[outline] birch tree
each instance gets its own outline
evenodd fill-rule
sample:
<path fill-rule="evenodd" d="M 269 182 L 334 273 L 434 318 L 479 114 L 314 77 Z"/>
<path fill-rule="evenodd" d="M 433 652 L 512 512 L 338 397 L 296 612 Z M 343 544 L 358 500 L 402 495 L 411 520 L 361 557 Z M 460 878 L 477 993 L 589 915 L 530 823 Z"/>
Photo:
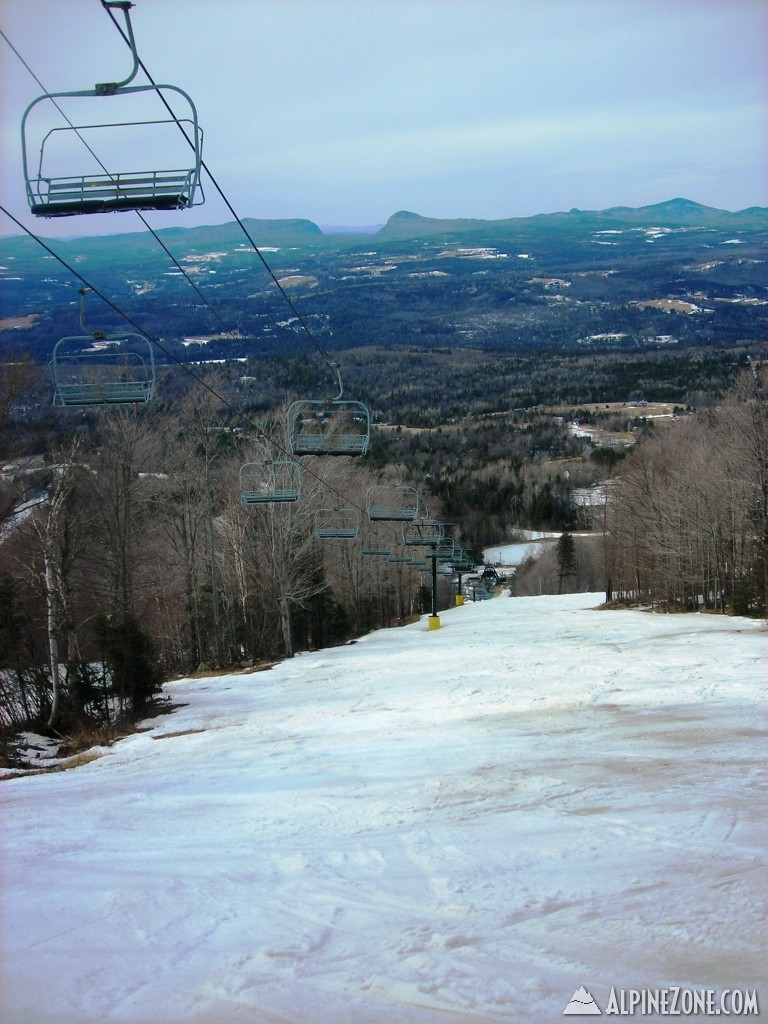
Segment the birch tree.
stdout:
<path fill-rule="evenodd" d="M 79 565 L 82 570 L 82 558 L 89 544 L 93 524 L 88 503 L 80 500 L 79 488 L 88 484 L 87 475 L 80 464 L 79 446 L 75 444 L 66 460 L 56 468 L 45 498 L 41 499 L 18 538 L 17 556 L 28 572 L 36 575 L 45 598 L 47 647 L 51 689 L 51 700 L 47 723 L 48 728 L 55 729 L 59 724 L 65 699 L 79 718 L 85 713 L 74 685 L 78 668 L 82 662 L 75 591 L 80 589 L 72 579 Z M 30 535 L 31 543 L 24 544 L 24 535 Z"/>

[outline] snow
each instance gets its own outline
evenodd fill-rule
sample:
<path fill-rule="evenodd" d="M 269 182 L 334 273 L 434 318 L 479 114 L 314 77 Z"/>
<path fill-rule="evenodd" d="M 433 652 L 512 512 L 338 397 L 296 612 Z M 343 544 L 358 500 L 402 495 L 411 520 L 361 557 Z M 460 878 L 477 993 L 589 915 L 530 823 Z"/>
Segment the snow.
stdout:
<path fill-rule="evenodd" d="M 489 600 L 442 612 L 438 631 L 421 622 L 370 634 L 357 643 L 299 656 L 267 671 L 176 681 L 166 688 L 178 707 L 79 768 L 4 781 L 2 980 L 2 1018 L 5 1024 L 275 1024 L 426 1024 L 496 1022 L 551 1024 L 582 991 L 604 1008 L 612 987 L 761 988 L 766 880 L 765 814 L 760 792 L 768 635 L 762 622 L 736 618 L 597 610 L 600 594 Z"/>
<path fill-rule="evenodd" d="M 527 538 L 521 541 L 490 547 L 483 550 L 483 556 L 485 563 L 504 568 L 517 567 L 529 558 L 538 558 L 546 544 L 556 540 L 561 536 L 561 532 L 523 531 L 518 531 Z"/>

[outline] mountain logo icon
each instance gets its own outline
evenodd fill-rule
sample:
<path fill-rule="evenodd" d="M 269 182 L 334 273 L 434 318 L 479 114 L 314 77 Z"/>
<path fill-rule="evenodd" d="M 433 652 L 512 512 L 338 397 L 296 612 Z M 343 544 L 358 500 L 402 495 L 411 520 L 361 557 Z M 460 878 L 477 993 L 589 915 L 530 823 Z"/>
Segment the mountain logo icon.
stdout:
<path fill-rule="evenodd" d="M 581 985 L 575 992 L 564 1010 L 562 1015 L 602 1015 L 602 1012 L 591 994 Z"/>

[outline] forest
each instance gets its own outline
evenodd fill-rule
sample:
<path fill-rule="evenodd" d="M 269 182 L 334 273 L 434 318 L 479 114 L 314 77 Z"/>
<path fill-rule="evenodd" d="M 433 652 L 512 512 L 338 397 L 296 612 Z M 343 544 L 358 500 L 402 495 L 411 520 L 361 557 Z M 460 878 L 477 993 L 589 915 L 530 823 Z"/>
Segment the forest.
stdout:
<path fill-rule="evenodd" d="M 0 238 L 0 355 L 22 349 L 40 364 L 47 362 L 56 338 L 78 332 L 78 290 L 85 285 L 104 295 L 156 342 L 161 362 L 247 359 L 250 363 L 308 355 L 305 335 L 274 282 L 279 281 L 301 317 L 329 350 L 339 353 L 416 348 L 428 353 L 439 349 L 505 358 L 524 352 L 548 359 L 554 354 L 640 356 L 652 352 L 661 363 L 673 349 L 713 350 L 765 345 L 763 325 L 768 297 L 765 256 L 768 210 L 730 214 L 679 201 L 637 211 L 562 214 L 495 222 L 436 221 L 397 213 L 376 235 L 325 235 L 311 222 L 246 220 L 241 231 L 237 224 L 66 240 L 14 237 Z M 118 313 L 95 301 L 88 314 L 103 329 L 124 326 Z"/>
<path fill-rule="evenodd" d="M 42 264 L 29 239 L 4 240 L 0 384 L 0 730 L 12 760 L 13 736 L 26 727 L 65 738 L 72 748 L 115 737 L 162 703 L 162 683 L 175 676 L 235 668 L 252 671 L 304 650 L 348 642 L 370 630 L 403 623 L 430 610 L 431 586 L 422 559 L 405 559 L 399 523 L 373 523 L 365 513 L 368 490 L 400 483 L 417 489 L 420 515 L 451 524 L 450 535 L 478 566 L 484 549 L 527 529 L 558 531 L 562 540 L 514 574 L 511 593 L 602 591 L 607 606 L 628 602 L 653 609 L 765 616 L 768 590 L 768 351 L 760 314 L 767 297 L 758 227 L 737 252 L 723 249 L 735 226 L 725 223 L 714 238 L 687 230 L 649 237 L 628 232 L 609 260 L 588 247 L 596 231 L 618 231 L 575 216 L 565 235 L 552 228 L 512 239 L 494 225 L 474 235 L 432 224 L 424 237 L 399 237 L 412 220 L 393 218 L 380 239 L 321 241 L 303 225 L 292 225 L 294 246 L 270 254 L 307 328 L 285 311 L 270 281 L 255 286 L 243 244 L 211 228 L 189 232 L 185 253 L 229 329 L 212 328 L 208 310 L 183 298 L 177 277 L 164 275 L 142 249 L 147 241 L 83 240 L 69 243 L 81 273 L 133 315 L 157 349 L 157 394 L 147 404 L 64 408 L 53 406 L 47 365 L 57 336 L 75 333 L 80 290 L 52 256 Z M 346 393 L 369 407 L 373 426 L 366 456 L 302 456 L 295 502 L 243 502 L 242 467 L 280 463 L 290 448 L 285 410 L 296 397 L 325 398 L 340 366 Z M 344 539 L 318 536 L 318 516 L 342 511 L 354 516 L 356 530 Z M 437 605 L 442 610 L 454 601 L 457 582 L 448 564 L 438 578 Z M 99 292 L 88 300 L 88 322 L 115 331 Z M 698 302 L 701 314 L 681 314 L 642 302 L 672 302 Z M 665 403 L 662 419 L 649 411 L 648 403 Z M 715 245 L 718 260 L 702 258 Z"/>
<path fill-rule="evenodd" d="M 233 427 L 222 372 L 170 402 L 74 413 L 64 442 L 41 457 L 16 455 L 25 431 L 12 414 L 12 390 L 29 386 L 23 371 L 4 381 L 2 506 L 3 532 L 0 547 L 0 722 L 6 737 L 26 725 L 72 738 L 114 735 L 157 701 L 164 678 L 227 667 L 256 668 L 299 651 L 345 642 L 374 628 L 405 622 L 430 608 L 429 576 L 404 560 L 363 554 L 372 547 L 402 553 L 400 524 L 371 522 L 364 514 L 367 489 L 404 479 L 418 488 L 421 513 L 453 524 L 452 535 L 480 563 L 481 548 L 528 526 L 552 528 L 576 540 L 551 549 L 539 563 L 522 566 L 514 585 L 519 593 L 602 590 L 607 601 L 639 604 L 663 611 L 699 610 L 765 616 L 768 590 L 768 374 L 763 363 L 744 370 L 722 400 L 691 414 L 643 427 L 630 449 L 581 449 L 564 428 L 570 417 L 529 416 L 529 422 L 476 423 L 468 429 L 378 433 L 366 458 L 303 457 L 298 501 L 248 506 L 241 499 L 239 468 L 253 460 L 269 462 L 288 445 L 283 409 L 241 428 Z M 356 512 L 359 533 L 344 539 L 319 539 L 315 528 L 318 511 L 343 508 Z M 439 576 L 439 608 L 455 600 L 450 576 Z M 612 414 L 610 426 L 636 427 L 640 416 Z M 575 493 L 588 488 L 598 497 L 587 505 L 578 503 Z"/>

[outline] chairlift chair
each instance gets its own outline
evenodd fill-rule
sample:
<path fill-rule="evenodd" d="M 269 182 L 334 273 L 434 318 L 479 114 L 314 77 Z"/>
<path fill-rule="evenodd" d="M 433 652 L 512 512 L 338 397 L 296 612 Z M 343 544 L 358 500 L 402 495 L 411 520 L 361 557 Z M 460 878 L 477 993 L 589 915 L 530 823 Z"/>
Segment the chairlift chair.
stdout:
<path fill-rule="evenodd" d="M 316 512 L 314 518 L 314 536 L 320 539 L 355 539 L 359 534 L 360 528 L 359 515 L 356 509 L 350 508 L 343 508 L 339 509 L 321 509 Z"/>
<path fill-rule="evenodd" d="M 453 560 L 455 551 L 455 543 L 453 539 L 449 538 L 444 538 L 436 547 L 435 553 L 438 562 L 448 562 Z"/>
<path fill-rule="evenodd" d="M 453 575 L 454 570 L 455 546 L 453 539 L 446 539 L 433 549 L 438 573 L 444 576 Z"/>
<path fill-rule="evenodd" d="M 204 203 L 200 180 L 202 161 L 202 134 L 194 103 L 186 92 L 173 85 L 130 85 L 140 68 L 129 15 L 129 2 L 109 2 L 106 7 L 118 7 L 124 13 L 133 60 L 132 72 L 124 81 L 96 84 L 93 89 L 46 93 L 33 100 L 25 110 L 21 124 L 22 162 L 27 197 L 32 214 L 43 217 L 57 217 L 127 210 L 176 210 Z M 94 123 L 56 125 L 47 115 L 60 117 L 63 113 L 59 100 L 72 100 L 105 113 L 105 103 L 114 116 L 127 104 L 133 112 L 123 120 L 98 120 Z M 161 119 L 142 115 L 140 95 L 155 93 L 161 101 L 167 92 L 183 101 L 184 111 L 180 117 L 172 113 Z M 134 165 L 112 172 L 101 163 L 100 154 L 111 155 L 122 148 L 136 155 L 121 158 Z M 36 165 L 30 154 L 38 147 Z M 153 150 L 157 161 L 160 167 L 152 159 Z"/>
<path fill-rule="evenodd" d="M 54 347 L 49 367 L 54 388 L 53 405 L 80 407 L 84 406 L 142 404 L 153 400 L 156 387 L 156 370 L 152 343 L 145 336 L 133 333 L 109 334 L 98 333 L 85 336 L 71 336 L 60 339 Z"/>
<path fill-rule="evenodd" d="M 461 551 L 458 557 L 454 555 L 453 566 L 455 571 L 460 574 L 468 572 L 474 572 L 475 568 L 475 564 L 474 560 L 470 558 L 466 552 Z"/>
<path fill-rule="evenodd" d="M 402 533 L 404 545 L 423 546 L 430 546 L 439 544 L 443 536 L 442 525 L 433 519 L 423 519 L 403 524 Z"/>
<path fill-rule="evenodd" d="M 286 412 L 292 454 L 299 456 L 308 455 L 361 456 L 366 454 L 370 442 L 371 426 L 370 412 L 364 403 L 351 400 L 313 400 L 306 399 L 293 402 Z"/>
<path fill-rule="evenodd" d="M 376 485 L 369 487 L 366 493 L 366 513 L 371 521 L 384 521 L 405 522 L 414 521 L 417 517 L 419 509 L 419 496 L 415 488 L 409 485 L 399 484 L 395 485 Z"/>
<path fill-rule="evenodd" d="M 139 404 L 149 402 L 154 396 L 156 385 L 156 374 L 153 344 L 146 336 L 134 333 L 123 333 L 96 330 L 77 336 L 70 336 L 60 339 L 54 347 L 49 368 L 54 388 L 53 404 L 64 406 L 85 406 Z M 86 298 L 91 289 L 80 289 L 80 327 L 86 333 L 85 318 Z"/>
<path fill-rule="evenodd" d="M 297 502 L 300 491 L 300 466 L 292 460 L 262 460 L 243 464 L 239 471 L 239 477 L 242 502 L 247 505 Z"/>
<path fill-rule="evenodd" d="M 382 529 L 374 527 L 368 523 L 362 534 L 361 554 L 368 556 L 387 556 L 393 553 L 393 545 L 394 537 L 390 538 L 389 544 L 382 535 Z"/>

